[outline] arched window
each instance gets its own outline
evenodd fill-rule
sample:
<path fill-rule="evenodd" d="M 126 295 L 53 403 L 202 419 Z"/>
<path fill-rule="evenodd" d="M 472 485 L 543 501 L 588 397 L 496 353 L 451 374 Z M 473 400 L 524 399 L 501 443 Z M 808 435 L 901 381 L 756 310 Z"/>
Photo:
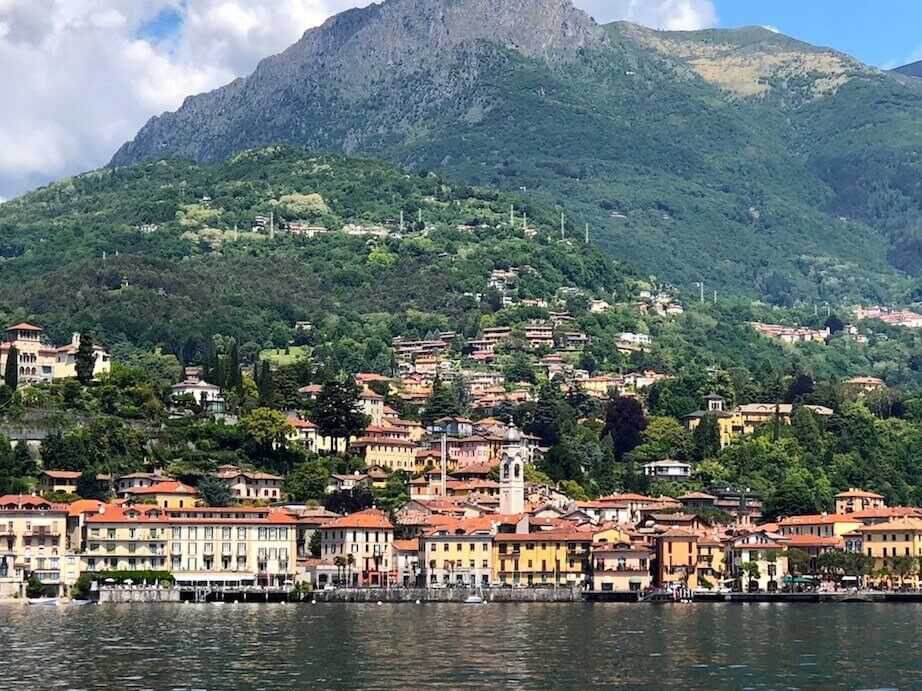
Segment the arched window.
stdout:
<path fill-rule="evenodd" d="M 503 476 L 504 480 L 509 478 L 509 464 L 504 462 L 503 467 Z"/>
<path fill-rule="evenodd" d="M 517 480 L 520 476 L 521 471 L 519 463 L 515 463 L 514 466 L 514 476 Z"/>

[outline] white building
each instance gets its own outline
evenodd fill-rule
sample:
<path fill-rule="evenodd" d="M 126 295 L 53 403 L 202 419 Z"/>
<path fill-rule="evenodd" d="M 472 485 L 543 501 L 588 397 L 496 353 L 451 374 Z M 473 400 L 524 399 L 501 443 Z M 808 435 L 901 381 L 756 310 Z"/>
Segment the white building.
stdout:
<path fill-rule="evenodd" d="M 691 464 L 679 461 L 666 459 L 668 460 L 656 461 L 643 465 L 644 474 L 649 477 L 654 477 L 658 479 L 675 480 L 686 480 L 690 478 L 692 474 L 692 468 Z"/>
<path fill-rule="evenodd" d="M 501 453 L 500 470 L 500 513 L 504 515 L 521 514 L 524 510 L 525 481 L 524 470 L 528 455 L 523 440 L 522 433 L 513 425 L 506 431 Z"/>

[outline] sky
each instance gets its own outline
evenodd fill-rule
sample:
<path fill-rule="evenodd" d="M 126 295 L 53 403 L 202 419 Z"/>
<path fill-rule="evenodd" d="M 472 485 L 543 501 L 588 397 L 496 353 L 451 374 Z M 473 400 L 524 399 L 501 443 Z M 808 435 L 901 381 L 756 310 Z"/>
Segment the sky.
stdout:
<path fill-rule="evenodd" d="M 55 179 L 103 166 L 122 143 L 130 139 L 151 116 L 178 108 L 186 96 L 210 90 L 251 72 L 260 58 L 279 52 L 330 15 L 359 4 L 368 4 L 368 0 L 0 0 L 0 202 Z M 922 59 L 922 0 L 605 0 L 573 0 L 600 22 L 622 19 L 672 31 L 760 24 L 811 43 L 837 48 L 873 65 L 886 68 Z"/>

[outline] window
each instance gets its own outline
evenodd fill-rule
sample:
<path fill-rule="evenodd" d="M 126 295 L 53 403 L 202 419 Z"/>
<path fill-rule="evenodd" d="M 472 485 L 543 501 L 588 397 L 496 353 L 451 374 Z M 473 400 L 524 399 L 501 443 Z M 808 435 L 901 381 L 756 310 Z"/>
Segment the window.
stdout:
<path fill-rule="evenodd" d="M 246 538 L 246 528 L 242 527 L 238 527 L 237 532 L 237 539 L 240 540 L 245 540 Z"/>

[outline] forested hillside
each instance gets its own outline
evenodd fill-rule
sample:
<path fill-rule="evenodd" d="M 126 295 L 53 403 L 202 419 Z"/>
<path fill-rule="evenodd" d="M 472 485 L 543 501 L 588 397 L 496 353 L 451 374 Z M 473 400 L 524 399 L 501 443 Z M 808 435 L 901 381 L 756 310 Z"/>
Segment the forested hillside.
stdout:
<path fill-rule="evenodd" d="M 922 82 L 878 71 L 832 50 L 814 47 L 760 28 L 660 33 L 629 24 L 596 25 L 566 0 L 518 0 L 514 2 L 393 0 L 332 18 L 283 53 L 265 60 L 252 77 L 189 99 L 178 112 L 155 118 L 113 157 L 116 165 L 172 154 L 204 161 L 221 159 L 244 147 L 286 142 L 381 157 L 420 169 L 437 168 L 474 183 L 512 190 L 527 189 L 591 226 L 607 252 L 687 289 L 701 279 L 724 292 L 763 296 L 778 304 L 815 300 L 904 301 L 914 297 L 915 277 L 922 269 L 922 246 L 916 235 L 922 204 L 918 160 Z"/>
<path fill-rule="evenodd" d="M 168 161 L 98 171 L 60 182 L 0 206 L 0 262 L 4 277 L 0 292 L 0 320 L 10 323 L 26 317 L 46 326 L 55 342 L 65 341 L 73 330 L 93 331 L 117 349 L 162 347 L 190 361 L 201 355 L 206 340 L 217 333 L 250 344 L 250 354 L 266 346 L 287 347 L 296 321 L 320 322 L 334 316 L 365 330 L 358 340 L 388 344 L 393 336 L 422 337 L 435 329 L 460 330 L 472 335 L 479 329 L 480 305 L 492 269 L 526 265 L 534 269 L 519 288 L 522 297 L 550 297 L 565 285 L 599 295 L 626 294 L 625 273 L 567 224 L 573 241 L 559 242 L 560 216 L 556 210 L 484 188 L 453 184 L 425 172 L 409 174 L 384 163 L 310 154 L 294 147 L 244 152 L 217 166 Z M 334 231 L 311 239 L 291 235 L 286 226 L 293 221 Z M 537 234 L 526 239 L 524 223 Z M 271 238 L 268 222 L 271 213 L 275 232 Z M 258 216 L 266 225 L 253 230 Z"/>

